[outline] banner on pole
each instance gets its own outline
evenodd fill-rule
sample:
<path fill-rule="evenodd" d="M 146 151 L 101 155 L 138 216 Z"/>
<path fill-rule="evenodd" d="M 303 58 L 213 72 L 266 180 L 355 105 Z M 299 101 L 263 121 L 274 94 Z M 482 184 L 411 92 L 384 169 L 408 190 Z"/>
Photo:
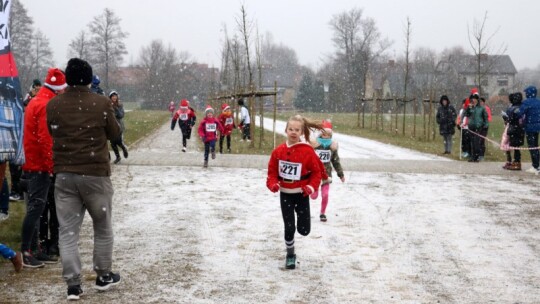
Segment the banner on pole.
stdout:
<path fill-rule="evenodd" d="M 23 146 L 23 118 L 22 93 L 18 73 L 13 55 L 11 51 L 10 35 L 8 29 L 10 10 L 12 1 L 6 1 L 0 0 L 0 162 L 8 161 L 13 164 L 21 165 L 25 162 Z"/>

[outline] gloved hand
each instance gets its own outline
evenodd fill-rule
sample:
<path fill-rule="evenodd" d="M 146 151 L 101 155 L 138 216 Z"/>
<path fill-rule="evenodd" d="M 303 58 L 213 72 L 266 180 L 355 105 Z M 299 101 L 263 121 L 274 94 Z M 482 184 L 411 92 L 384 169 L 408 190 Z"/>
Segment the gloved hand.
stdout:
<path fill-rule="evenodd" d="M 274 184 L 268 187 L 271 192 L 275 193 L 279 191 L 280 189 L 280 187 L 278 183 L 277 183 L 275 184 Z"/>
<path fill-rule="evenodd" d="M 314 192 L 313 188 L 310 186 L 308 185 L 301 187 L 302 191 L 304 197 L 308 196 Z"/>

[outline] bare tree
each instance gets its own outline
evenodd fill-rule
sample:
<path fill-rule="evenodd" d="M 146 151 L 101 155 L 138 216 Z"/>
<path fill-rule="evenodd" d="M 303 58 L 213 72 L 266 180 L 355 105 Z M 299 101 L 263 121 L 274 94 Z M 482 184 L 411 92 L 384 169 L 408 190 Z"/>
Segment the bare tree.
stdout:
<path fill-rule="evenodd" d="M 484 79 L 492 70 L 497 61 L 489 59 L 488 55 L 502 54 L 507 50 L 503 43 L 496 51 L 493 50 L 492 39 L 498 31 L 498 29 L 491 34 L 486 33 L 486 23 L 488 16 L 488 12 L 486 11 L 482 20 L 474 20 L 471 30 L 468 24 L 468 38 L 475 57 L 476 73 L 475 81 L 481 95 L 485 94 L 484 93 L 482 88 L 484 84 Z"/>
<path fill-rule="evenodd" d="M 53 55 L 48 38 L 38 29 L 34 34 L 33 37 L 31 46 L 33 63 L 32 64 L 34 72 L 34 77 L 37 78 L 44 77 L 41 75 L 45 75 L 48 68 L 54 65 L 52 57 Z"/>
<path fill-rule="evenodd" d="M 403 121 L 402 134 L 405 135 L 405 123 L 407 96 L 407 91 L 409 80 L 410 64 L 409 60 L 410 52 L 410 46 L 412 30 L 411 27 L 411 22 L 408 16 L 406 20 L 405 33 L 405 70 L 404 85 L 403 108 L 404 111 L 403 116 Z M 415 124 L 412 125 L 415 127 Z"/>
<path fill-rule="evenodd" d="M 127 32 L 122 31 L 120 24 L 121 19 L 110 9 L 105 8 L 102 14 L 95 17 L 92 22 L 88 25 L 91 36 L 90 40 L 92 45 L 91 56 L 93 60 L 93 64 L 102 75 L 104 82 L 105 89 L 109 89 L 109 80 L 111 71 L 121 63 L 125 54 L 127 54 L 126 48 L 123 40 L 128 36 Z"/>
<path fill-rule="evenodd" d="M 247 13 L 243 4 L 241 7 L 241 15 L 237 22 L 238 28 L 242 36 L 244 43 L 245 52 L 246 56 L 247 70 L 249 77 L 248 85 L 250 86 L 254 85 L 253 80 L 253 73 L 251 68 L 250 57 L 250 39 L 252 28 L 252 23 L 247 17 Z"/>
<path fill-rule="evenodd" d="M 83 59 L 92 63 L 92 59 L 90 57 L 90 49 L 91 45 L 90 40 L 86 31 L 81 30 L 77 36 L 70 42 L 68 50 L 69 57 L 75 57 Z"/>

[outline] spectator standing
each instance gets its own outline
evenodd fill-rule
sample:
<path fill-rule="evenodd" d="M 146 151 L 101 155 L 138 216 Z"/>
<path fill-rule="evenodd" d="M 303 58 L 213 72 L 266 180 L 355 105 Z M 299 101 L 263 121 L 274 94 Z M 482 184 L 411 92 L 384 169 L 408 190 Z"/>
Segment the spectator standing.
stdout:
<path fill-rule="evenodd" d="M 455 122 L 457 115 L 455 108 L 450 104 L 449 98 L 444 94 L 440 99 L 441 106 L 437 109 L 436 120 L 439 125 L 440 135 L 443 136 L 444 144 L 444 154 L 451 154 L 452 148 L 452 138 L 455 133 Z"/>
<path fill-rule="evenodd" d="M 63 270 L 63 277 L 68 286 L 67 295 L 68 300 L 78 300 L 83 291 L 81 285 L 83 278 L 81 272 L 81 260 L 78 247 L 79 235 L 85 213 L 87 209 L 93 222 L 94 236 L 93 269 L 97 274 L 95 288 L 103 292 L 120 282 L 120 274 L 112 272 L 113 232 L 112 227 L 112 205 L 113 189 L 110 177 L 111 172 L 108 140 L 120 137 L 120 127 L 115 117 L 112 104 L 108 98 L 91 92 L 89 87 L 92 80 L 92 68 L 87 62 L 78 58 L 73 58 L 68 61 L 66 69 L 66 81 L 69 86 L 64 94 L 52 99 L 47 108 L 47 123 L 53 139 L 54 171 L 57 177 L 55 188 L 55 196 L 60 227 L 59 244 Z"/>
<path fill-rule="evenodd" d="M 538 137 L 540 130 L 540 100 L 537 99 L 537 88 L 534 86 L 530 86 L 524 89 L 526 98 L 520 107 L 519 112 L 520 119 L 522 119 L 525 131 L 525 134 L 531 157 L 532 163 L 532 167 L 527 170 L 527 172 L 537 174 L 540 172 L 539 163 L 540 152 L 538 150 Z"/>

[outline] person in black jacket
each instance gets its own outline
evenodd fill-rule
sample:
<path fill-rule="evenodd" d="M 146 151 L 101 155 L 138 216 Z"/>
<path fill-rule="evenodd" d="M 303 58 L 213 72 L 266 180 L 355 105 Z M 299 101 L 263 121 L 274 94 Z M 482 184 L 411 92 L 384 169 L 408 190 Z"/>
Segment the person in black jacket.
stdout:
<path fill-rule="evenodd" d="M 508 125 L 507 134 L 509 141 L 509 145 L 512 147 L 519 147 L 523 146 L 524 142 L 524 137 L 525 133 L 524 128 L 520 123 L 519 118 L 519 109 L 522 103 L 523 96 L 521 92 L 509 94 L 509 98 L 511 105 L 506 111 L 503 116 L 504 122 Z M 521 171 L 521 151 L 517 149 L 514 152 L 514 161 L 512 162 L 511 150 L 506 151 L 507 159 L 507 163 L 503 167 L 504 169 Z"/>
<path fill-rule="evenodd" d="M 457 113 L 454 107 L 450 103 L 449 99 L 446 95 L 442 95 L 440 99 L 441 106 L 437 109 L 436 120 L 439 125 L 440 131 L 440 135 L 442 135 L 444 140 L 444 147 L 445 149 L 444 154 L 451 154 L 452 148 L 452 137 L 455 133 L 455 122 L 457 117 Z"/>

